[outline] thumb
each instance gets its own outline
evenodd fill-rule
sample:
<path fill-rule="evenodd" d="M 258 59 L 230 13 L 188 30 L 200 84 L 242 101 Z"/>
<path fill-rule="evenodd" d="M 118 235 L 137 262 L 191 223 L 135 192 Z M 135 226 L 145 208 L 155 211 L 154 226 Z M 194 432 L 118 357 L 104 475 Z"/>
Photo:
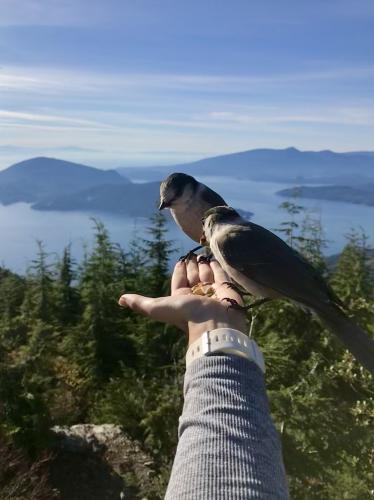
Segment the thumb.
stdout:
<path fill-rule="evenodd" d="M 129 308 L 141 314 L 149 316 L 152 310 L 152 304 L 156 299 L 151 298 L 135 294 L 126 294 L 121 296 L 118 302 L 119 305 L 125 308 Z"/>
<path fill-rule="evenodd" d="M 129 308 L 137 312 L 154 320 L 176 325 L 178 327 L 185 331 L 187 330 L 187 323 L 182 319 L 178 310 L 174 305 L 171 297 L 152 298 L 134 294 L 126 294 L 121 296 L 118 302 L 120 306 Z"/>

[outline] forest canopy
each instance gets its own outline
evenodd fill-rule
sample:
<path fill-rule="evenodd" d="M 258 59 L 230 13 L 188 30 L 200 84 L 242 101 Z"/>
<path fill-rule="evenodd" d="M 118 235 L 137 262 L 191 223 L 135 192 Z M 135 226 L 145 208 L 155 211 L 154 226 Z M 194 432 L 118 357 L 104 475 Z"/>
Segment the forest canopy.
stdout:
<path fill-rule="evenodd" d="M 59 498 L 59 492 L 49 483 L 48 466 L 36 467 L 53 448 L 53 437 L 49 430 L 55 425 L 71 425 L 79 423 L 112 423 L 118 425 L 153 457 L 157 475 L 146 484 L 134 484 L 133 498 L 163 498 L 177 441 L 177 425 L 182 406 L 182 389 L 186 341 L 183 334 L 174 327 L 163 325 L 120 308 L 116 302 L 123 291 L 155 296 L 168 294 L 171 265 L 178 256 L 173 242 L 167 240 L 166 221 L 158 212 L 151 220 L 147 239 L 133 240 L 125 250 L 113 242 L 101 221 L 94 221 L 95 244 L 80 264 L 75 262 L 68 245 L 57 259 L 48 253 L 42 242 L 38 242 L 36 255 L 24 277 L 0 267 L 0 455 L 17 457 L 24 465 L 20 468 L 7 469 L 8 459 L 0 461 L 0 495 L 1 499 L 36 498 Z M 372 378 L 319 322 L 314 316 L 287 301 L 273 301 L 256 310 L 253 317 L 249 316 L 254 336 L 264 353 L 267 368 L 266 379 L 272 414 L 281 437 L 292 498 L 348 499 L 367 498 L 374 494 L 374 391 Z M 374 336 L 374 290 L 365 235 L 351 232 L 335 268 L 328 268 L 323 253 L 324 243 L 320 222 L 307 214 L 295 203 L 283 203 L 287 219 L 279 229 L 285 239 L 316 266 L 348 307 L 351 315 Z"/>

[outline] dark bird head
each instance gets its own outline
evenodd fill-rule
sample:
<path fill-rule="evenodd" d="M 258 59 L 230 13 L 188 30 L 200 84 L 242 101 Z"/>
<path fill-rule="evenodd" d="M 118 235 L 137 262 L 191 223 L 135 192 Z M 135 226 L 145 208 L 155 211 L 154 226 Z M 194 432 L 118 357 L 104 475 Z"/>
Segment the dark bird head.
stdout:
<path fill-rule="evenodd" d="M 200 241 L 203 244 L 209 243 L 213 232 L 215 228 L 219 225 L 224 224 L 232 224 L 236 222 L 240 219 L 239 213 L 231 207 L 225 206 L 217 206 L 206 211 L 202 219 L 203 229 L 203 234 Z"/>
<path fill-rule="evenodd" d="M 165 208 L 173 208 L 177 202 L 183 201 L 183 198 L 189 196 L 197 190 L 198 182 L 193 177 L 183 173 L 173 173 L 166 178 L 160 185 L 160 202 L 159 209 L 161 210 Z"/>

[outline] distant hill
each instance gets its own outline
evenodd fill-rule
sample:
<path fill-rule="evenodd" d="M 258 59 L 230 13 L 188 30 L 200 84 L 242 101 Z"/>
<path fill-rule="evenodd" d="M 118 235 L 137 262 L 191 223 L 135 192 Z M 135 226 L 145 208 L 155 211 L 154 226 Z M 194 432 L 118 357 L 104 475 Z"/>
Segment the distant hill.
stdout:
<path fill-rule="evenodd" d="M 160 180 L 169 173 L 180 171 L 199 176 L 229 176 L 254 180 L 305 183 L 327 183 L 334 184 L 340 182 L 357 184 L 366 182 L 367 179 L 374 179 L 374 152 L 360 152 L 338 153 L 329 150 L 321 151 L 301 151 L 293 147 L 284 149 L 257 149 L 203 159 L 189 163 L 163 167 L 121 168 L 116 169 L 123 175 L 140 180 Z"/>
<path fill-rule="evenodd" d="M 127 184 L 131 182 L 114 170 L 108 170 L 106 171 L 91 167 L 58 159 L 42 157 L 37 157 L 15 164 L 0 172 L 0 202 L 4 204 L 9 204 L 21 201 L 30 203 L 52 198 L 65 194 L 68 194 L 99 185 L 106 184 Z"/>
<path fill-rule="evenodd" d="M 159 204 L 159 182 L 117 185 L 106 185 L 98 186 L 72 194 L 57 197 L 52 200 L 47 200 L 36 203 L 31 207 L 38 210 L 73 211 L 96 212 L 107 212 L 115 214 L 120 214 L 137 217 L 148 217 L 154 213 L 157 209 Z M 251 212 L 239 209 L 236 210 L 245 218 L 249 219 L 254 215 Z"/>
<path fill-rule="evenodd" d="M 301 196 L 374 205 L 374 153 L 366 152 L 336 153 L 329 151 L 311 152 L 288 148 L 282 150 L 260 149 L 209 158 L 190 163 L 164 167 L 158 167 L 111 170 L 103 170 L 84 165 L 52 158 L 41 157 L 29 159 L 11 166 L 0 172 L 0 203 L 5 204 L 20 202 L 30 203 L 36 210 L 67 210 L 102 211 L 133 216 L 148 216 L 155 208 L 158 198 L 159 181 L 172 171 L 185 171 L 200 178 L 204 176 L 225 176 L 244 179 L 287 182 L 300 184 L 305 183 L 337 184 L 337 186 L 302 187 Z M 140 184 L 132 183 L 129 178 L 147 182 Z M 284 190 L 278 194 L 289 196 L 290 190 Z"/>
<path fill-rule="evenodd" d="M 31 207 L 38 210 L 75 211 L 96 212 L 107 212 L 132 216 L 147 217 L 157 210 L 159 199 L 159 182 L 136 184 L 100 185 L 74 193 L 58 196 L 52 199 L 38 202 Z"/>
<path fill-rule="evenodd" d="M 374 206 L 374 183 L 368 183 L 364 186 L 343 186 L 339 185 L 335 186 L 322 186 L 314 187 L 306 186 L 294 187 L 278 191 L 277 194 L 286 197 L 290 197 L 297 196 L 301 198 L 306 198 L 319 199 L 333 201 L 339 201 Z"/>
<path fill-rule="evenodd" d="M 47 211 L 82 211 L 92 213 L 102 212 L 137 217 L 148 217 L 157 209 L 159 202 L 159 182 L 134 183 L 114 170 L 102 170 L 84 165 L 52 158 L 38 157 L 18 163 L 0 172 L 0 203 L 7 205 L 18 202 L 30 203 L 32 209 Z M 241 211 L 242 215 L 247 218 L 251 217 L 251 212 Z"/>

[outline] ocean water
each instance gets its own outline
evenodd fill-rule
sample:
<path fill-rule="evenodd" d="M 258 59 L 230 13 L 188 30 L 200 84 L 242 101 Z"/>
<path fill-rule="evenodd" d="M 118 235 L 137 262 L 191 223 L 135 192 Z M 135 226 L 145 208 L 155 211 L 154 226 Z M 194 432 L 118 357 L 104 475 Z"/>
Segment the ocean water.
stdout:
<path fill-rule="evenodd" d="M 147 237 L 148 218 L 131 218 L 106 214 L 90 214 L 75 212 L 44 212 L 34 211 L 25 202 L 8 206 L 0 206 L 0 264 L 18 272 L 24 272 L 37 252 L 37 240 L 43 241 L 46 251 L 51 254 L 51 259 L 60 254 L 66 244 L 71 244 L 73 256 L 78 260 L 82 258 L 85 246 L 91 248 L 93 240 L 93 226 L 92 215 L 103 222 L 109 231 L 111 239 L 126 249 L 132 239 Z M 255 213 L 252 220 L 272 230 L 278 227 L 287 216 L 278 208 L 283 199 L 274 193 L 290 185 L 217 177 L 209 177 L 200 179 L 219 192 L 230 205 Z M 374 244 L 374 207 L 337 202 L 331 202 L 315 200 L 301 200 L 301 204 L 316 216 L 321 218 L 325 236 L 328 240 L 327 254 L 338 253 L 346 241 L 344 236 L 353 228 L 362 228 L 369 237 L 369 243 Z M 175 257 L 191 248 L 195 244 L 182 234 L 171 219 L 168 236 L 178 249 Z"/>

